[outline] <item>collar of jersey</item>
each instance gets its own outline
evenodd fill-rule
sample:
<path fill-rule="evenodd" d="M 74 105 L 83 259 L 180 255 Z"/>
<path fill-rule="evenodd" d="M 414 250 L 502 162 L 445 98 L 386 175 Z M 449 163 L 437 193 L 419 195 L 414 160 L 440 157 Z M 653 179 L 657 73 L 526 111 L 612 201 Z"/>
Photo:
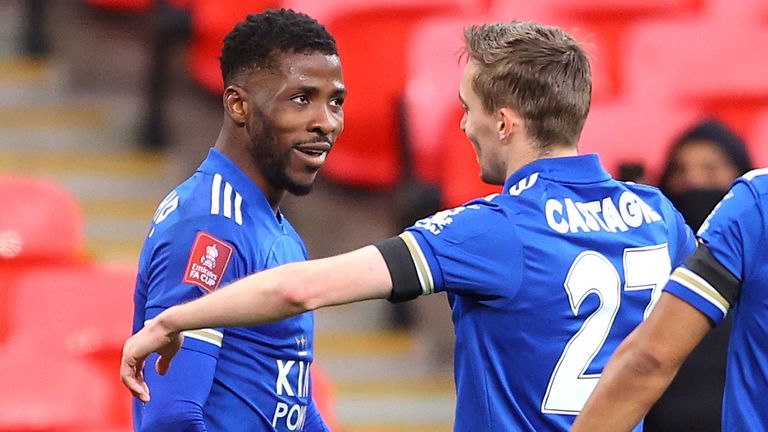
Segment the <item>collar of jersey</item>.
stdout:
<path fill-rule="evenodd" d="M 235 163 L 222 153 L 214 148 L 210 148 L 208 156 L 204 162 L 200 166 L 199 171 L 209 174 L 213 174 L 218 173 L 222 175 L 224 181 L 230 182 L 236 191 L 242 195 L 244 200 L 249 207 L 257 208 L 265 213 L 274 214 L 270 205 L 264 194 L 242 171 Z M 283 217 L 279 209 L 277 210 L 276 219 L 278 223 L 282 223 Z"/>
<path fill-rule="evenodd" d="M 577 156 L 539 159 L 524 166 L 510 176 L 504 184 L 503 193 L 508 193 L 511 187 L 517 184 L 522 180 L 536 173 L 541 177 L 565 183 L 594 183 L 608 180 L 612 177 L 605 171 L 601 165 L 597 154 L 586 154 Z"/>

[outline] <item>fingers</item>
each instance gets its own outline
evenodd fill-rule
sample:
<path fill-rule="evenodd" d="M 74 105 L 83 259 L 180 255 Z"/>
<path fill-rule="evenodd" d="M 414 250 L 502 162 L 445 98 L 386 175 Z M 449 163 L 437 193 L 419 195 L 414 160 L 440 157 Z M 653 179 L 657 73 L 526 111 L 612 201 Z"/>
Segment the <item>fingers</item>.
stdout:
<path fill-rule="evenodd" d="M 134 358 L 124 352 L 121 362 L 120 375 L 123 383 L 133 395 L 145 403 L 150 401 L 149 389 L 144 379 L 143 372 L 143 361 L 139 362 Z"/>
<path fill-rule="evenodd" d="M 161 375 L 165 375 L 168 371 L 170 367 L 172 361 L 172 357 L 165 356 L 161 355 L 162 356 L 158 356 L 155 366 L 156 371 Z"/>
<path fill-rule="evenodd" d="M 150 400 L 149 388 L 144 379 L 143 370 L 147 356 L 155 350 L 159 355 L 155 367 L 160 375 L 165 375 L 168 371 L 172 359 L 180 349 L 184 338 L 181 334 L 169 335 L 165 332 L 159 330 L 149 322 L 144 328 L 126 341 L 120 367 L 121 381 L 135 397 L 146 403 Z"/>

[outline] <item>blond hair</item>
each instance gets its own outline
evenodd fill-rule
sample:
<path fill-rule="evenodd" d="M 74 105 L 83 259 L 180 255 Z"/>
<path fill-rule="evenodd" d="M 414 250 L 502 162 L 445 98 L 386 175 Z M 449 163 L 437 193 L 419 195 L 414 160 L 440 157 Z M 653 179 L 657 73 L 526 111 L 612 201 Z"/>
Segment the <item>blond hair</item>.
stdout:
<path fill-rule="evenodd" d="M 510 107 L 518 111 L 525 121 L 529 136 L 535 140 L 542 149 L 555 145 L 576 145 L 588 113 L 591 101 L 591 74 L 589 61 L 585 52 L 577 42 L 560 28 L 529 22 L 512 22 L 470 26 L 464 32 L 465 54 L 478 66 L 478 73 L 473 79 L 473 89 L 479 96 L 485 110 L 490 114 L 503 107 Z"/>

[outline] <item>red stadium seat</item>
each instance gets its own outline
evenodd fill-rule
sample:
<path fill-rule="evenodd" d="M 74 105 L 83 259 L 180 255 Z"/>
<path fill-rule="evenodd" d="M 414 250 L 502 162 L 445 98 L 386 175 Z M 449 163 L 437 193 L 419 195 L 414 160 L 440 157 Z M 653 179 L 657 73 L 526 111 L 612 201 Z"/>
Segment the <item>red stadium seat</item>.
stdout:
<path fill-rule="evenodd" d="M 312 0 L 282 0 L 281 6 L 308 14 L 323 24 L 327 24 L 343 16 L 353 13 L 365 12 L 367 10 L 378 10 L 384 8 L 409 8 L 413 7 L 450 9 L 462 14 L 475 12 L 486 6 L 489 0 L 335 0 L 331 2 Z"/>
<path fill-rule="evenodd" d="M 68 192 L 53 183 L 40 179 L 0 175 L 0 202 L 3 202 L 3 209 L 0 213 L 0 265 L 8 260 L 21 261 L 57 261 L 66 260 L 71 261 L 83 255 L 83 239 L 82 218 L 78 203 Z"/>
<path fill-rule="evenodd" d="M 464 111 L 460 109 L 455 109 L 443 127 L 441 157 L 441 162 L 443 173 L 439 184 L 442 192 L 442 207 L 449 208 L 458 206 L 469 200 L 486 196 L 493 193 L 500 193 L 502 186 L 484 184 L 480 178 L 480 169 L 474 149 L 469 140 L 460 128 L 460 121 Z"/>
<path fill-rule="evenodd" d="M 768 167 L 768 108 L 757 116 L 751 131 L 748 136 L 747 143 L 751 158 L 755 167 Z"/>
<path fill-rule="evenodd" d="M 33 346 L 42 342 L 44 338 L 23 340 L 25 346 L 6 346 L 0 354 L 0 378 L 6 391 L 0 392 L 0 432 L 62 432 L 95 431 L 111 414 L 109 404 L 111 388 L 105 378 L 86 363 L 75 358 L 49 355 L 38 351 Z M 35 314 L 38 320 L 45 320 L 46 316 Z M 110 379 L 117 381 L 115 370 Z"/>
<path fill-rule="evenodd" d="M 142 13 L 149 10 L 157 0 L 85 0 L 89 5 L 103 9 L 123 13 Z M 179 8 L 185 8 L 189 6 L 189 4 L 198 0 L 163 0 L 170 5 Z"/>
<path fill-rule="evenodd" d="M 406 56 L 408 78 L 405 89 L 403 106 L 409 154 L 416 179 L 432 185 L 439 184 L 444 173 L 443 158 L 448 154 L 442 139 L 446 128 L 458 129 L 458 123 L 450 123 L 457 109 L 460 109 L 458 90 L 465 62 L 460 60 L 460 53 L 463 46 L 463 29 L 469 24 L 485 21 L 481 18 L 461 17 L 447 17 L 427 20 L 415 27 Z"/>
<path fill-rule="evenodd" d="M 650 91 L 660 95 L 667 95 L 685 106 L 705 111 L 722 119 L 734 127 L 737 132 L 744 133 L 758 111 L 768 105 L 768 82 L 765 78 L 765 72 L 768 68 L 768 56 L 761 55 L 768 42 L 768 27 L 760 27 L 747 21 L 736 24 L 717 16 L 704 19 L 680 21 L 658 21 L 636 26 L 628 33 L 624 65 L 628 82 L 632 83 L 629 94 L 642 98 Z"/>
<path fill-rule="evenodd" d="M 345 81 L 350 94 L 345 104 L 345 130 L 322 172 L 326 177 L 337 183 L 355 187 L 386 188 L 394 186 L 401 178 L 402 151 L 400 144 L 400 117 L 399 106 L 406 83 L 406 53 L 410 34 L 415 25 L 426 17 L 452 11 L 447 6 L 425 6 L 391 7 L 367 10 L 340 16 L 329 23 L 328 28 L 336 38 L 344 69 Z"/>
<path fill-rule="evenodd" d="M 68 192 L 53 183 L 40 179 L 0 175 L 0 200 L 3 204 L 3 208 L 0 212 L 0 271 L 7 287 L 20 268 L 42 263 L 70 263 L 82 260 L 84 243 L 81 213 L 77 202 Z M 9 312 L 12 290 L 0 288 L 0 342 L 8 338 L 9 328 Z"/>
<path fill-rule="evenodd" d="M 558 14 L 576 14 L 594 16 L 611 16 L 616 17 L 625 16 L 634 17 L 646 15 L 667 15 L 683 11 L 693 11 L 699 9 L 705 0 L 591 0 L 587 1 L 581 0 L 546 0 L 538 2 L 533 2 L 554 11 Z M 496 0 L 500 3 L 505 3 L 505 0 Z"/>
<path fill-rule="evenodd" d="M 593 80 L 593 99 L 599 102 L 616 98 L 623 92 L 625 83 L 622 79 L 621 67 L 622 47 L 626 31 L 635 23 L 651 17 L 663 17 L 687 14 L 698 9 L 702 0 L 597 0 L 593 1 L 575 0 L 556 0 L 516 2 L 504 0 L 496 0 L 489 14 L 496 19 L 507 19 L 530 20 L 556 25 L 562 27 L 581 42 L 591 57 Z"/>
<path fill-rule="evenodd" d="M 89 374 L 106 379 L 111 383 L 109 397 L 104 397 L 113 427 L 130 423 L 130 398 L 116 378 L 123 341 L 131 334 L 133 305 L 132 295 L 135 282 L 135 269 L 109 267 L 93 264 L 83 264 L 32 269 L 18 273 L 11 289 L 13 294 L 11 309 L 12 333 L 6 344 L 10 347 L 29 346 L 37 358 L 58 358 L 71 357 L 89 361 L 90 367 Z"/>
<path fill-rule="evenodd" d="M 768 18 L 768 3 L 763 0 L 743 0 L 736 2 L 729 0 L 704 0 L 706 15 L 714 19 L 724 22 L 737 23 L 741 24 L 746 23 L 758 25 L 765 25 Z"/>
<path fill-rule="evenodd" d="M 224 38 L 237 22 L 242 21 L 248 14 L 261 12 L 266 9 L 279 6 L 279 0 L 195 0 L 191 2 L 192 32 L 192 38 L 188 62 L 189 68 L 193 79 L 208 92 L 218 95 L 223 91 L 223 83 L 219 60 L 221 53 Z"/>
<path fill-rule="evenodd" d="M 597 153 L 607 170 L 616 176 L 621 163 L 638 163 L 644 166 L 649 180 L 654 181 L 662 170 L 667 150 L 673 141 L 685 128 L 704 117 L 705 113 L 691 109 L 687 109 L 659 100 L 621 100 L 614 103 L 593 106 L 589 115 L 581 136 L 579 149 L 582 154 Z"/>
<path fill-rule="evenodd" d="M 154 0 L 86 0 L 87 3 L 92 6 L 104 9 L 118 12 L 137 13 L 141 13 L 146 11 L 151 7 Z"/>
<path fill-rule="evenodd" d="M 335 391 L 330 378 L 323 368 L 315 361 L 312 365 L 311 371 L 312 393 L 313 399 L 323 419 L 332 431 L 337 430 L 336 423 L 336 402 Z"/>

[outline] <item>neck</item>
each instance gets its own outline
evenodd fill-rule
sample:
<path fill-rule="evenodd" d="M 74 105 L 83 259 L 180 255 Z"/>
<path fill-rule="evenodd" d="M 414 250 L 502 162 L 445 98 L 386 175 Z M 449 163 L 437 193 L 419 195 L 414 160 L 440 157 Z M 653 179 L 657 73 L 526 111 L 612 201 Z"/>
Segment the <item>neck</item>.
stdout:
<path fill-rule="evenodd" d="M 544 152 L 540 153 L 539 159 L 553 158 L 566 157 L 579 156 L 578 150 L 576 146 L 554 146 Z"/>
<path fill-rule="evenodd" d="M 510 158 L 507 167 L 506 178 L 508 178 L 515 172 L 524 166 L 541 159 L 579 156 L 578 149 L 576 146 L 553 145 L 543 151 L 534 145 L 526 145 L 520 153 Z"/>
<path fill-rule="evenodd" d="M 248 149 L 249 143 L 247 138 L 243 132 L 244 128 L 238 128 L 231 124 L 225 120 L 225 122 L 215 143 L 214 148 L 229 158 L 264 194 L 274 213 L 277 213 L 281 202 L 285 194 L 285 190 L 271 185 L 263 175 L 255 159 Z"/>

